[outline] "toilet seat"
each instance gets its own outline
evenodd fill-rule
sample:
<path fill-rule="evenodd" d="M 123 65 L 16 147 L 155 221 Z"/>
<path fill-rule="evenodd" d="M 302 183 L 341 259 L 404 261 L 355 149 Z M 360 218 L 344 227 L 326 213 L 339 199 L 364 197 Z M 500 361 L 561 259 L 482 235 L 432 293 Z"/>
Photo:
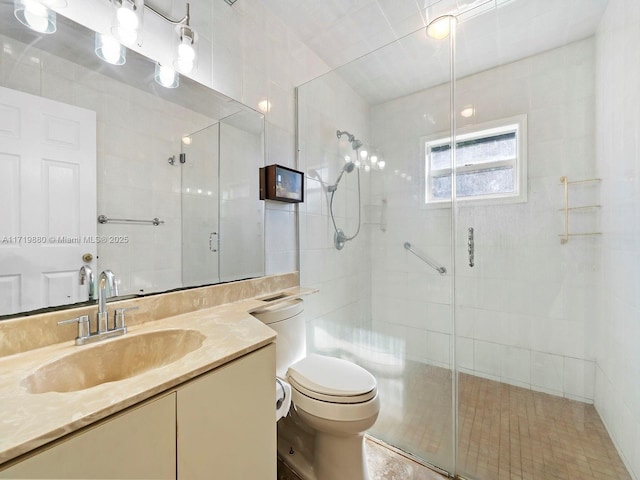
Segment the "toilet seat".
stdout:
<path fill-rule="evenodd" d="M 351 404 L 362 403 L 374 398 L 377 392 L 376 389 L 373 390 L 364 394 L 352 396 L 342 396 L 328 395 L 310 390 L 301 385 L 293 378 L 289 377 L 288 381 L 292 388 L 304 395 L 315 400 L 339 404 Z"/>
<path fill-rule="evenodd" d="M 314 354 L 310 355 L 290 366 L 287 372 L 287 378 L 292 387 L 300 393 L 315 400 L 340 404 L 354 404 L 366 402 L 375 397 L 377 393 L 377 384 L 375 378 L 368 371 L 346 360 Z"/>

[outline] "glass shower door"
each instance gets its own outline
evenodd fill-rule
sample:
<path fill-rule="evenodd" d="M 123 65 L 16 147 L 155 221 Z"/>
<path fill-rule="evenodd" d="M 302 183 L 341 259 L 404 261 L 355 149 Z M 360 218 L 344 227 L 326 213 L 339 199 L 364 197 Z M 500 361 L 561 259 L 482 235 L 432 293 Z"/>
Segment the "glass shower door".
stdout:
<path fill-rule="evenodd" d="M 185 163 L 180 165 L 176 157 L 175 163 L 181 166 L 182 180 L 182 272 L 183 286 L 197 286 L 220 282 L 219 265 L 219 147 L 220 133 L 219 124 L 217 123 L 186 136 L 182 139 L 182 151 L 184 155 Z"/>
<path fill-rule="evenodd" d="M 598 15 L 580 22 L 585 27 L 590 23 L 588 36 L 573 29 L 577 22 L 563 10 L 554 8 L 544 12 L 544 22 L 567 25 L 561 37 L 553 35 L 540 42 L 529 27 L 541 19 L 531 2 L 515 1 L 502 3 L 472 18 L 458 21 L 455 57 L 455 102 L 456 128 L 454 172 L 455 194 L 455 342 L 457 373 L 457 472 L 469 479 L 554 478 L 604 478 L 605 474 L 590 467 L 618 469 L 607 452 L 615 451 L 593 404 L 596 399 L 595 327 L 600 311 L 600 210 L 600 188 L 596 151 L 595 118 Z M 523 42 L 528 46 L 524 55 L 506 55 L 507 46 Z M 569 217 L 570 236 L 564 237 L 566 218 Z M 584 451 L 590 457 L 581 470 Z"/>
<path fill-rule="evenodd" d="M 298 117 L 299 169 L 306 172 L 306 201 L 301 206 L 301 284 L 320 289 L 306 300 L 308 351 L 346 358 L 366 368 L 376 377 L 381 401 L 380 416 L 368 434 L 422 461 L 452 472 L 454 467 L 452 345 L 451 198 L 434 207 L 425 203 L 424 161 L 426 141 L 450 137 L 451 115 L 451 53 L 449 40 L 432 40 L 422 29 L 314 80 L 298 88 Z M 334 243 L 334 224 L 350 236 L 360 228 L 357 236 L 338 251 Z M 335 136 L 346 130 L 364 144 L 356 150 L 346 134 Z M 359 167 L 352 171 L 344 170 L 345 162 L 353 162 Z"/>

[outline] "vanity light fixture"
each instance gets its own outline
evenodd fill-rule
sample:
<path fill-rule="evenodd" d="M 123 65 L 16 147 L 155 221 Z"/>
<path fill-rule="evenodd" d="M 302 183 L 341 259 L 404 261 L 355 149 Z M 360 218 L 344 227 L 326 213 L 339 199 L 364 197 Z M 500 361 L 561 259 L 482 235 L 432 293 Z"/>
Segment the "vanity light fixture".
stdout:
<path fill-rule="evenodd" d="M 116 38 L 110 35 L 104 35 L 96 32 L 95 37 L 95 54 L 102 60 L 113 65 L 123 65 L 126 61 L 126 50 L 124 46 L 120 44 Z"/>
<path fill-rule="evenodd" d="M 166 65 L 162 65 L 157 61 L 155 68 L 154 80 L 160 85 L 166 88 L 177 88 L 179 85 L 179 74 L 172 68 Z"/>
<path fill-rule="evenodd" d="M 14 0 L 14 15 L 23 25 L 39 33 L 50 34 L 56 32 L 56 13 L 50 8 L 63 8 L 67 6 L 66 0 Z"/>
<path fill-rule="evenodd" d="M 176 37 L 175 40 L 175 52 L 173 56 L 173 69 L 181 73 L 186 74 L 196 71 L 197 65 L 197 55 L 196 51 L 197 39 L 197 33 L 190 27 L 190 4 L 186 3 L 186 15 L 181 19 L 176 20 L 169 17 L 153 7 L 149 3 L 145 3 L 146 7 L 165 21 L 175 26 Z"/>

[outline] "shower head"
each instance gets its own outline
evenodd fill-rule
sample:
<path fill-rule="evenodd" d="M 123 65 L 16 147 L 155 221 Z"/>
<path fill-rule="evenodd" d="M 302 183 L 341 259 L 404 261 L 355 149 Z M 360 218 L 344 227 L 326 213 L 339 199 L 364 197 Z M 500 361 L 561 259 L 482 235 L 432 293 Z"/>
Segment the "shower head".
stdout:
<path fill-rule="evenodd" d="M 350 161 L 346 163 L 345 163 L 335 183 L 335 184 L 329 186 L 328 189 L 329 192 L 335 192 L 341 179 L 345 172 L 350 173 L 354 170 L 355 166 L 355 162 Z"/>
<path fill-rule="evenodd" d="M 355 138 L 354 135 L 346 131 L 342 131 L 338 130 L 336 133 L 338 139 L 342 139 L 340 138 L 344 135 L 348 135 L 347 136 L 349 142 L 353 142 Z"/>
<path fill-rule="evenodd" d="M 348 140 L 351 144 L 353 150 L 356 150 L 362 146 L 363 144 L 360 140 L 356 139 L 354 135 L 346 131 L 342 131 L 338 130 L 336 133 L 338 140 L 339 138 L 340 140 L 343 135 L 347 135 Z"/>

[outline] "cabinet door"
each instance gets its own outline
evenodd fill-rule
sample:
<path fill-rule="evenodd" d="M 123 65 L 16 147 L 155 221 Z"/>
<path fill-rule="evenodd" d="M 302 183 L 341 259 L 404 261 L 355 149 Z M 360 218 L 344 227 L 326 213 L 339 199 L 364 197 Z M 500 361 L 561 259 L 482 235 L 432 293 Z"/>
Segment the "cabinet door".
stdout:
<path fill-rule="evenodd" d="M 205 375 L 180 388 L 177 393 L 178 457 L 178 477 L 182 479 L 267 480 L 276 478 L 275 368 L 275 344 L 270 345 L 236 360 Z"/>
<path fill-rule="evenodd" d="M 175 429 L 175 391 L 165 396 L 109 418 L 76 434 L 73 434 L 0 473 L 0 478 L 20 479 L 25 478 L 36 479 L 53 478 L 76 479 L 176 479 L 175 460 L 176 456 Z"/>

